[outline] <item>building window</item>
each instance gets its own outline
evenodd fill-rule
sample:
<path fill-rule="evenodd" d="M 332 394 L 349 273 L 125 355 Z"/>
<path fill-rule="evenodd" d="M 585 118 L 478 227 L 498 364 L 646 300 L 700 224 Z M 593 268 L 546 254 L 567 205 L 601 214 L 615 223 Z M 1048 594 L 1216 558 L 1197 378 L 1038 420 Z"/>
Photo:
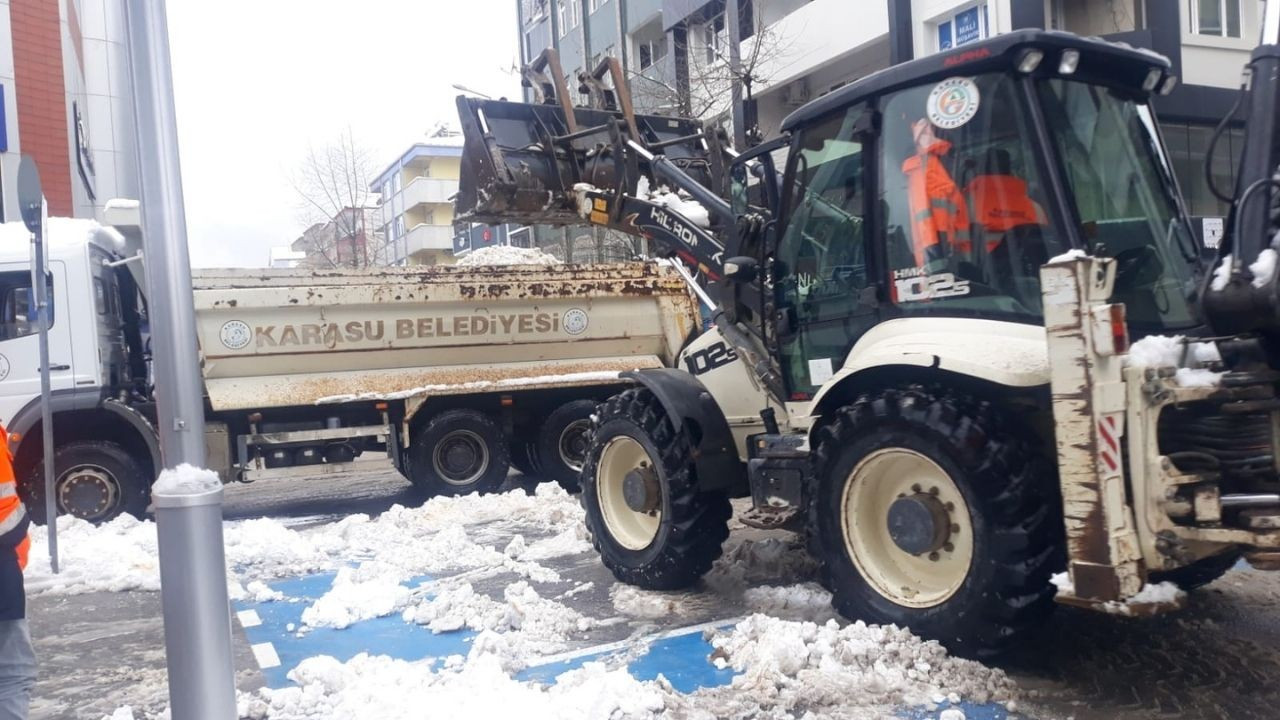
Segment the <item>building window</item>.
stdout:
<path fill-rule="evenodd" d="M 524 34 L 525 48 L 525 62 L 528 63 L 532 62 L 535 54 L 535 49 L 533 43 L 533 36 L 532 32 L 527 32 Z"/>
<path fill-rule="evenodd" d="M 728 35 L 725 17 L 723 13 L 710 18 L 704 26 L 704 43 L 706 50 L 706 60 L 709 65 L 727 57 Z"/>
<path fill-rule="evenodd" d="M 1189 213 L 1193 216 L 1227 216 L 1230 207 L 1216 198 L 1211 192 L 1204 177 L 1204 165 L 1213 127 L 1172 122 L 1161 122 L 1161 130 Z M 1234 185 L 1236 168 L 1243 150 L 1244 132 L 1242 128 L 1228 128 L 1218 142 L 1215 152 L 1211 171 L 1220 190 L 1230 192 Z"/>
<path fill-rule="evenodd" d="M 637 43 L 637 55 L 639 59 L 640 69 L 644 70 L 656 64 L 664 58 L 667 54 L 667 41 L 665 36 L 655 40 L 645 41 Z"/>
<path fill-rule="evenodd" d="M 1190 11 L 1196 34 L 1213 36 L 1237 38 L 1241 38 L 1241 0 L 1190 0 Z"/>
<path fill-rule="evenodd" d="M 581 23 L 581 17 L 582 11 L 581 4 L 581 0 L 557 0 L 557 8 L 560 31 L 560 36 L 563 37 L 571 30 L 576 29 Z"/>
<path fill-rule="evenodd" d="M 983 2 L 947 15 L 936 22 L 936 41 L 938 51 L 944 51 L 989 37 L 990 33 L 988 18 L 987 4 Z"/>
<path fill-rule="evenodd" d="M 603 5 L 608 1 L 606 0 L 590 0 L 589 9 L 591 13 L 595 12 Z"/>

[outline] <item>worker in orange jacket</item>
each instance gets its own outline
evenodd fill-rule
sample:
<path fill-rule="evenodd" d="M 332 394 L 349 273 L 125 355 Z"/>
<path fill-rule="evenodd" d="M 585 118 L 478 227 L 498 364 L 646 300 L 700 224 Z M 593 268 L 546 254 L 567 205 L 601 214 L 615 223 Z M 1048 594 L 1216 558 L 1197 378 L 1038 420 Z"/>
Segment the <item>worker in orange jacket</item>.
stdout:
<path fill-rule="evenodd" d="M 25 614 L 25 596 L 23 578 L 30 544 L 27 513 L 18 495 L 6 430 L 0 425 L 0 720 L 26 720 L 32 688 L 35 681 L 35 659 Z"/>
<path fill-rule="evenodd" d="M 947 259 L 954 252 L 967 252 L 971 246 L 970 237 L 970 219 L 964 196 L 941 160 L 951 149 L 951 143 L 936 137 L 932 122 L 925 118 L 919 118 L 910 124 L 916 152 L 903 162 L 902 171 L 906 177 L 912 232 L 912 246 L 917 266 L 931 274 L 943 270 L 947 265 Z"/>

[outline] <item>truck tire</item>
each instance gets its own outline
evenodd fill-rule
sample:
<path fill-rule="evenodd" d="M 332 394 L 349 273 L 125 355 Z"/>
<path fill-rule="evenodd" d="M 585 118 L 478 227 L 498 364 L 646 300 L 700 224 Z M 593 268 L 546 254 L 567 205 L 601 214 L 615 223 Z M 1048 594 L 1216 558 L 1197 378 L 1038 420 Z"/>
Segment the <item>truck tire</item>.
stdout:
<path fill-rule="evenodd" d="M 848 618 L 907 627 L 964 655 L 992 655 L 1013 645 L 1022 634 L 1042 623 L 1054 608 L 1051 574 L 1064 563 L 1064 536 L 1058 486 L 1052 467 L 990 403 L 952 394 L 936 394 L 914 387 L 867 394 L 837 411 L 835 418 L 818 432 L 815 465 L 818 488 L 811 501 L 810 516 L 822 552 L 823 582 L 833 594 L 833 607 Z"/>
<path fill-rule="evenodd" d="M 509 453 L 511 466 L 525 476 L 535 477 L 540 475 L 537 457 L 537 448 L 534 442 L 526 440 L 517 439 L 510 442 Z"/>
<path fill-rule="evenodd" d="M 68 514 L 96 524 L 104 523 L 124 513 L 143 518 L 150 499 L 150 486 L 153 479 L 143 464 L 133 457 L 121 446 L 111 442 L 95 441 L 74 441 L 55 450 L 55 488 L 59 514 Z M 46 518 L 43 461 L 34 466 L 26 482 L 27 508 L 34 523 L 46 524 Z"/>
<path fill-rule="evenodd" d="M 648 589 L 669 590 L 688 587 L 704 575 L 721 553 L 731 511 L 728 496 L 721 492 L 699 492 L 692 454 L 693 445 L 685 430 L 674 427 L 657 398 L 648 389 L 636 388 L 609 399 L 598 411 L 598 421 L 582 474 L 585 521 L 593 543 L 607 568 L 622 582 Z"/>
<path fill-rule="evenodd" d="M 1217 580 L 1234 567 L 1241 557 L 1240 551 L 1230 551 L 1225 553 L 1201 559 L 1183 567 L 1172 570 L 1152 572 L 1149 578 L 1150 583 L 1172 582 L 1186 592 L 1203 587 Z"/>
<path fill-rule="evenodd" d="M 580 399 L 563 404 L 551 413 L 539 434 L 538 441 L 538 464 L 545 476 L 556 481 L 568 492 L 575 493 L 581 490 L 580 478 L 590 439 L 592 417 L 598 405 L 594 400 Z"/>
<path fill-rule="evenodd" d="M 456 409 L 444 411 L 432 418 L 418 433 L 411 451 L 411 481 L 428 496 L 488 493 L 497 490 L 506 479 L 509 468 L 507 440 L 499 426 L 484 414 L 473 410 Z"/>

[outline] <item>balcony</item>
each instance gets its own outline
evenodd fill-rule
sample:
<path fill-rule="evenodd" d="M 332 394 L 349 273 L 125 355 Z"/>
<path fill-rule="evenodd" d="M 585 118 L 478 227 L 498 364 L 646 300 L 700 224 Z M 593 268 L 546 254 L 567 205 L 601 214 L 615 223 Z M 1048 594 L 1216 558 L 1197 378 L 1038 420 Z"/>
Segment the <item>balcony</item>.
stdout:
<path fill-rule="evenodd" d="M 785 52 L 776 53 L 771 57 L 763 57 L 756 74 L 765 80 L 754 87 L 755 93 L 764 93 L 807 74 L 837 58 L 841 58 L 887 36 L 889 30 L 887 2 L 851 3 L 847 0 L 813 0 L 774 22 L 766 33 L 785 48 Z M 742 53 L 746 58 L 751 56 L 752 43 L 759 40 L 761 33 L 743 43 Z"/>
<path fill-rule="evenodd" d="M 451 204 L 453 195 L 458 192 L 458 180 L 423 177 L 417 177 L 403 189 L 401 199 L 403 208 L 411 208 L 420 204 Z"/>
<path fill-rule="evenodd" d="M 453 250 L 453 228 L 449 226 L 420 224 L 409 230 L 397 245 L 395 253 L 397 262 L 416 253 L 424 251 L 430 251 Z"/>

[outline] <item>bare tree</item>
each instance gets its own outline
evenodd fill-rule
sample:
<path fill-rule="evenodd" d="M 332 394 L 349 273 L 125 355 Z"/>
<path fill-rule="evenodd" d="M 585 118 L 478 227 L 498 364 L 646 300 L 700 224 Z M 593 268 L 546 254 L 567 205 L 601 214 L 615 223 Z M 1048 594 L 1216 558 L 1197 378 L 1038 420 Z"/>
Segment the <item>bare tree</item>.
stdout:
<path fill-rule="evenodd" d="M 368 184 L 376 170 L 368 150 L 356 142 L 352 130 L 348 128 L 332 142 L 320 148 L 311 147 L 291 182 L 300 199 L 300 219 L 309 227 L 295 244 L 295 249 L 306 251 L 308 265 L 325 268 L 362 268 L 388 264 L 388 249 L 377 219 L 377 195 L 369 192 Z"/>
<path fill-rule="evenodd" d="M 702 120 L 713 119 L 730 111 L 730 90 L 734 83 L 740 83 L 747 99 L 752 98 L 752 88 L 771 79 L 770 74 L 786 56 L 788 41 L 776 24 L 766 24 L 763 19 L 767 14 L 768 0 L 757 0 L 752 6 L 752 13 L 743 23 L 749 24 L 750 35 L 740 46 L 740 59 L 736 69 L 730 61 L 728 43 L 734 35 L 727 26 L 722 33 L 717 33 L 715 27 L 707 24 L 693 26 L 669 36 L 674 44 L 671 57 L 687 57 L 687 90 L 677 72 L 666 74 L 648 68 L 630 73 L 629 82 L 637 108 L 664 114 L 679 114 Z"/>

